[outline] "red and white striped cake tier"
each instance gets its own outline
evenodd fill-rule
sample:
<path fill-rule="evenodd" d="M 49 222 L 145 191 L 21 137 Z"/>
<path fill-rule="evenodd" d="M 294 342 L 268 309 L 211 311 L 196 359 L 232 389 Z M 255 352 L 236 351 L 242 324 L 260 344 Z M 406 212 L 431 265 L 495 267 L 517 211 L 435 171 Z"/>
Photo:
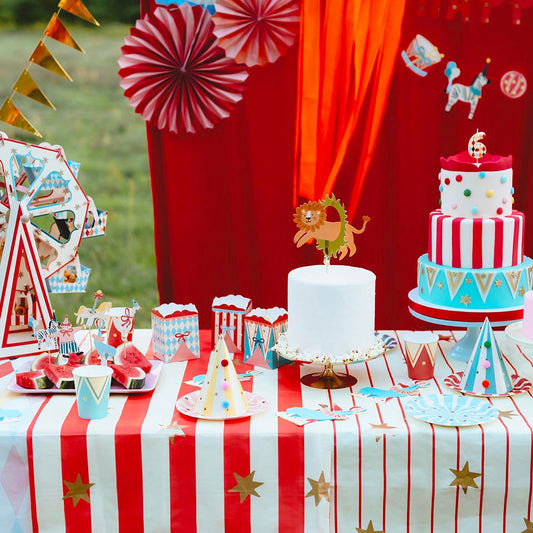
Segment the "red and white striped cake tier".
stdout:
<path fill-rule="evenodd" d="M 435 210 L 429 214 L 429 231 L 428 256 L 429 260 L 437 264 L 457 268 L 498 268 L 518 265 L 523 262 L 524 236 L 524 214 L 514 209 L 511 215 L 499 217 L 483 218 L 466 218 L 444 215 L 441 210 Z"/>

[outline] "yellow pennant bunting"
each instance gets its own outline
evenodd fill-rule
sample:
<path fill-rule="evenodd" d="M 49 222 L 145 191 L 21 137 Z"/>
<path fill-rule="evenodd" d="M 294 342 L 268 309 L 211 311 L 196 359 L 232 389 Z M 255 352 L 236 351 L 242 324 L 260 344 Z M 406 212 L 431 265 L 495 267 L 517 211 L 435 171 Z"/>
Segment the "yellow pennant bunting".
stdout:
<path fill-rule="evenodd" d="M 34 51 L 29 59 L 29 61 L 34 63 L 71 81 L 73 81 L 72 79 L 55 58 L 48 49 L 42 40 L 38 44 Z"/>
<path fill-rule="evenodd" d="M 86 7 L 81 0 L 60 0 L 58 7 L 70 13 L 91 23 L 97 26 L 99 26 L 98 22 L 92 15 Z"/>
<path fill-rule="evenodd" d="M 43 137 L 15 106 L 10 98 L 6 98 L 0 110 L 0 121 L 4 122 L 18 128 L 29 132 L 39 137 Z"/>
<path fill-rule="evenodd" d="M 54 106 L 37 85 L 29 73 L 25 68 L 17 81 L 13 86 L 13 90 L 34 100 L 55 110 Z"/>
<path fill-rule="evenodd" d="M 54 13 L 43 34 L 66 45 L 83 53 L 85 53 L 83 49 L 81 48 L 68 31 L 61 21 L 56 13 Z"/>

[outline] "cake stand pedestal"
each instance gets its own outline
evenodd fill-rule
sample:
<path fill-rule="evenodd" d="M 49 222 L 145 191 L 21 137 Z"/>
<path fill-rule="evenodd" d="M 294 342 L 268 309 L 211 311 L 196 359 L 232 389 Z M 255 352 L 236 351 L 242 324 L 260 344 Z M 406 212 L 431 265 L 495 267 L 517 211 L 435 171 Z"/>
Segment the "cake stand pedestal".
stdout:
<path fill-rule="evenodd" d="M 300 380 L 303 384 L 314 388 L 325 389 L 338 389 L 352 386 L 357 382 L 357 378 L 349 374 L 339 373 L 335 373 L 332 363 L 327 363 L 323 371 L 315 373 L 308 374 L 302 377 Z"/>
<path fill-rule="evenodd" d="M 435 324 L 456 327 L 466 327 L 467 331 L 464 337 L 450 349 L 449 356 L 457 360 L 467 362 L 474 348 L 480 329 L 486 317 L 494 328 L 506 326 L 521 319 L 523 314 L 523 306 L 502 309 L 472 310 L 468 309 L 460 310 L 443 306 L 433 305 L 421 299 L 416 288 L 410 291 L 408 295 L 409 301 L 409 310 L 412 315 L 422 320 Z"/>

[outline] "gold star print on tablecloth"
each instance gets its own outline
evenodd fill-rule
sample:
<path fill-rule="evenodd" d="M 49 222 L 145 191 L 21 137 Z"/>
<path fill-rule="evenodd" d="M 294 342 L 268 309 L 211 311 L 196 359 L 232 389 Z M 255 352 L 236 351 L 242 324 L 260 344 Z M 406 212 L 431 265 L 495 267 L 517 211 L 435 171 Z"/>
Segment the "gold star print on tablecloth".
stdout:
<path fill-rule="evenodd" d="M 63 479 L 63 483 L 67 486 L 68 490 L 67 494 L 63 498 L 64 501 L 68 498 L 72 498 L 73 506 L 76 507 L 81 498 L 88 503 L 90 503 L 90 497 L 89 492 L 90 488 L 95 484 L 93 483 L 83 483 L 81 479 L 81 474 L 78 472 L 75 482 L 70 482 Z"/>
<path fill-rule="evenodd" d="M 166 425 L 160 423 L 159 425 L 162 429 L 171 432 L 171 435 L 169 435 L 169 439 L 172 445 L 174 443 L 175 436 L 184 437 L 187 435 L 182 430 L 188 426 L 180 425 L 175 421 L 170 424 Z"/>
<path fill-rule="evenodd" d="M 520 533 L 529 533 L 533 532 L 533 522 L 532 522 L 526 518 L 522 519 L 524 520 L 526 527 L 527 528 Z"/>
<path fill-rule="evenodd" d="M 357 532 L 358 533 L 385 533 L 385 531 L 383 530 L 378 530 L 380 531 L 375 530 L 373 524 L 371 519 L 366 529 L 360 528 L 356 528 Z"/>
<path fill-rule="evenodd" d="M 320 475 L 318 480 L 314 480 L 310 478 L 307 478 L 312 488 L 305 496 L 305 498 L 312 496 L 314 496 L 315 500 L 315 506 L 318 506 L 322 498 L 326 499 L 329 503 L 329 493 L 330 483 L 325 481 L 324 471 L 322 471 Z"/>
<path fill-rule="evenodd" d="M 232 488 L 227 491 L 230 492 L 239 492 L 240 496 L 240 503 L 242 503 L 247 497 L 251 495 L 259 497 L 261 496 L 254 490 L 265 483 L 254 481 L 255 470 L 253 471 L 245 477 L 243 477 L 236 473 L 233 474 L 238 484 Z"/>
<path fill-rule="evenodd" d="M 376 424 L 369 423 L 370 427 L 371 425 L 371 430 L 381 433 L 381 435 L 376 436 L 376 443 L 380 440 L 382 436 L 388 434 L 387 432 L 391 430 L 397 428 L 394 426 L 390 426 L 388 423 Z M 395 435 L 390 435 L 393 436 Z"/>
<path fill-rule="evenodd" d="M 517 416 L 517 414 L 513 411 L 515 410 L 509 410 L 503 411 L 505 410 L 499 410 L 499 415 L 497 415 L 501 418 L 505 418 L 510 419 L 515 416 Z"/>
<path fill-rule="evenodd" d="M 479 488 L 474 479 L 482 475 L 481 473 L 469 472 L 469 464 L 467 460 L 462 469 L 458 470 L 450 468 L 449 470 L 456 476 L 454 480 L 450 483 L 450 486 L 460 486 L 466 495 L 468 487 Z"/>

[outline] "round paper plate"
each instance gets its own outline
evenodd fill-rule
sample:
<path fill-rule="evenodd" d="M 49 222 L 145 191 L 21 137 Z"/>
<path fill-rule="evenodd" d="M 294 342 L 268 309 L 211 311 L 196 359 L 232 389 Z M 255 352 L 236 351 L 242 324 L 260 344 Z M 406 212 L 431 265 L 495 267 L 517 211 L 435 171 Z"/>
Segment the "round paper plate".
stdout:
<path fill-rule="evenodd" d="M 519 321 L 508 325 L 505 329 L 506 335 L 512 340 L 518 344 L 527 347 L 533 347 L 533 339 L 527 337 L 523 334 L 522 327 L 523 321 Z"/>
<path fill-rule="evenodd" d="M 530 389 L 532 385 L 530 381 L 515 374 L 510 376 L 511 382 L 513 386 L 512 390 L 508 392 L 500 394 L 479 394 L 463 390 L 460 385 L 463 375 L 462 371 L 450 375 L 444 379 L 444 384 L 450 388 L 457 391 L 471 396 L 482 397 L 506 397 L 524 392 Z"/>
<path fill-rule="evenodd" d="M 206 420 L 231 420 L 245 418 L 262 412 L 266 410 L 268 406 L 268 402 L 262 397 L 251 392 L 243 391 L 248 404 L 248 411 L 241 415 L 222 417 L 211 417 L 202 415 L 195 410 L 196 401 L 201 391 L 199 390 L 185 395 L 178 399 L 176 406 L 179 412 L 191 417 Z"/>
<path fill-rule="evenodd" d="M 450 427 L 460 427 L 476 425 L 491 421 L 499 416 L 499 410 L 485 400 L 477 398 L 454 395 L 427 395 L 416 398 L 408 402 L 405 406 L 405 410 L 408 415 L 422 421 L 433 424 Z"/>

